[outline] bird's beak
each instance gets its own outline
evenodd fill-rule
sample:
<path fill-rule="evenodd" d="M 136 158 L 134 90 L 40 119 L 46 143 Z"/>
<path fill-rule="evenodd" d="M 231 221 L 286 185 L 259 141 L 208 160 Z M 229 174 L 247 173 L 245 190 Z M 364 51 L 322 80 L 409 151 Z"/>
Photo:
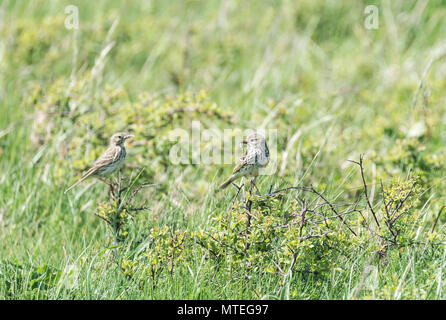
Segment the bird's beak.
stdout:
<path fill-rule="evenodd" d="M 125 136 L 124 139 L 126 140 L 130 138 L 133 138 L 135 136 L 131 134 L 129 134 Z"/>
<path fill-rule="evenodd" d="M 243 139 L 242 144 L 247 144 L 248 143 L 245 139 L 244 141 Z"/>

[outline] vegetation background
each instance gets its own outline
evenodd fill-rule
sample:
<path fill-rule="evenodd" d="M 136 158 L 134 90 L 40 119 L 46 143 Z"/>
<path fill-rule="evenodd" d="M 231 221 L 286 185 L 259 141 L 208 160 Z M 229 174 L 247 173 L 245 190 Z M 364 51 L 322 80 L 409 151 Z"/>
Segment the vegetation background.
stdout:
<path fill-rule="evenodd" d="M 446 130 L 446 2 L 441 0 L 323 1 L 240 1 L 236 0 L 132 1 L 1 1 L 0 9 L 0 299 L 446 299 L 445 203 Z M 300 192 L 289 192 L 281 198 L 263 196 L 250 200 L 256 213 L 251 235 L 240 236 L 248 217 L 235 187 L 215 196 L 212 190 L 233 170 L 231 165 L 172 165 L 167 158 L 172 145 L 167 133 L 176 128 L 190 130 L 191 120 L 200 121 L 205 128 L 255 128 L 278 129 L 278 173 L 258 180 L 262 194 L 292 186 L 313 186 L 334 203 L 358 203 L 360 210 L 344 217 L 357 236 L 348 231 L 337 219 L 317 230 L 335 234 L 302 243 L 292 228 Z M 129 145 L 124 175 L 136 183 L 145 181 L 159 184 L 139 191 L 134 201 L 146 210 L 119 212 L 123 227 L 117 235 L 102 218 L 117 212 L 104 184 L 87 182 L 65 196 L 63 192 L 105 148 L 110 134 L 125 128 L 137 136 Z M 404 203 L 404 219 L 398 220 L 399 240 L 393 243 L 386 227 L 385 203 Z M 364 153 L 364 175 L 368 185 L 368 198 L 383 228 L 374 225 L 372 213 L 365 200 L 359 167 L 347 160 L 357 160 Z M 365 28 L 366 5 L 377 5 L 380 25 L 374 30 Z M 69 4 L 78 7 L 79 29 L 66 28 Z M 245 244 L 259 234 L 268 237 L 261 246 Z M 279 221 L 291 221 L 286 232 L 277 231 Z M 246 250 L 242 255 L 224 249 L 232 246 Z M 383 202 L 380 181 L 386 194 Z M 409 190 L 413 180 L 417 188 Z"/>

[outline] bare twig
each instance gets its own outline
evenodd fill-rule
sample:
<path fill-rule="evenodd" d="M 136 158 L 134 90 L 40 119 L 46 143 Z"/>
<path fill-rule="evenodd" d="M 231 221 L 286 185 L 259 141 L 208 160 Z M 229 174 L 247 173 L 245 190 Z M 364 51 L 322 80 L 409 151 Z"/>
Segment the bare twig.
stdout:
<path fill-rule="evenodd" d="M 442 207 L 439 211 L 435 220 L 432 227 L 431 232 L 434 232 L 436 226 L 441 215 L 443 211 L 446 207 L 446 206 L 442 206 Z"/>
<path fill-rule="evenodd" d="M 324 196 L 311 186 L 312 191 L 318 195 L 319 195 L 319 197 L 327 203 L 335 214 L 336 214 L 341 221 L 350 231 L 350 232 L 356 236 L 358 236 L 357 235 L 339 214 L 335 208 L 334 208 L 333 204 L 328 201 Z"/>
<path fill-rule="evenodd" d="M 351 160 L 347 160 L 349 161 L 358 165 L 359 165 L 364 188 L 363 188 L 367 204 L 374 218 L 375 222 L 378 227 L 380 227 L 376 214 L 370 202 L 368 194 L 367 185 L 364 174 L 363 159 L 363 155 L 360 155 L 360 159 L 359 162 Z"/>

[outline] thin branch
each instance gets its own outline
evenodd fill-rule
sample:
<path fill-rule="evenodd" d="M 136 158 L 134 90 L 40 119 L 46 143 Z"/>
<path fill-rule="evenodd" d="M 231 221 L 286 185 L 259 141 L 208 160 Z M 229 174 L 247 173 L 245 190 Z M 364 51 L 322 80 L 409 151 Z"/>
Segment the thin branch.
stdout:
<path fill-rule="evenodd" d="M 320 193 L 313 188 L 315 187 L 311 187 L 312 191 L 318 195 L 322 199 L 327 203 L 335 214 L 339 216 L 338 217 L 341 221 L 350 231 L 351 232 L 356 236 L 358 236 L 357 235 L 345 221 L 339 214 L 337 211 L 329 201 Z"/>
<path fill-rule="evenodd" d="M 443 211 L 446 207 L 446 206 L 442 206 L 442 207 L 439 211 L 432 227 L 431 233 L 432 232 L 434 232 L 436 226 L 441 215 Z"/>
<path fill-rule="evenodd" d="M 360 155 L 360 160 L 359 162 L 351 160 L 347 160 L 349 161 L 358 165 L 359 165 L 361 173 L 361 175 L 363 183 L 363 188 L 367 204 L 371 212 L 378 227 L 380 227 L 376 214 L 371 204 L 369 199 L 367 185 L 364 174 L 363 159 L 363 155 Z"/>

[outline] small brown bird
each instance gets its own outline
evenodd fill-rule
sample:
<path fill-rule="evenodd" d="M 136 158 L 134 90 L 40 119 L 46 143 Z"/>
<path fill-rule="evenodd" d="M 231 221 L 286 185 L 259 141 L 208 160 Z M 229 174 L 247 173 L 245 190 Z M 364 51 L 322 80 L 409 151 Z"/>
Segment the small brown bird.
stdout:
<path fill-rule="evenodd" d="M 254 133 L 249 135 L 243 143 L 247 145 L 247 149 L 244 155 L 240 159 L 238 163 L 234 169 L 232 174 L 224 183 L 220 185 L 219 190 L 225 189 L 229 185 L 234 181 L 240 177 L 249 176 L 255 178 L 250 182 L 253 183 L 259 174 L 259 170 L 264 167 L 269 163 L 270 155 L 269 150 L 267 146 L 265 138 L 261 135 L 257 133 Z"/>
<path fill-rule="evenodd" d="M 110 144 L 107 150 L 95 161 L 90 169 L 75 183 L 64 192 L 65 193 L 72 189 L 81 183 L 81 182 L 90 177 L 95 176 L 101 179 L 119 170 L 123 164 L 126 156 L 126 151 L 124 146 L 124 142 L 128 139 L 134 137 L 134 136 L 127 133 L 120 132 L 113 135 L 110 139 Z"/>

